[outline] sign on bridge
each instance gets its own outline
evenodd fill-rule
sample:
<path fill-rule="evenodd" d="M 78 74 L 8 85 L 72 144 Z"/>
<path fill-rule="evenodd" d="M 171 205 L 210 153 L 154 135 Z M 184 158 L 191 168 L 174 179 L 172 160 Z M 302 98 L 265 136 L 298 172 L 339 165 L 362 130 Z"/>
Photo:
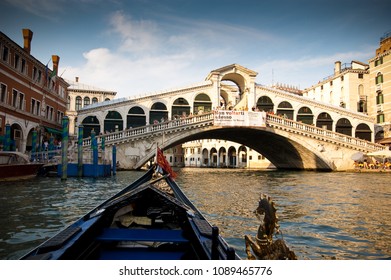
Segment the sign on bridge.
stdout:
<path fill-rule="evenodd" d="M 249 126 L 262 127 L 266 127 L 266 112 L 242 111 L 217 110 L 214 113 L 214 125 L 221 126 Z"/>

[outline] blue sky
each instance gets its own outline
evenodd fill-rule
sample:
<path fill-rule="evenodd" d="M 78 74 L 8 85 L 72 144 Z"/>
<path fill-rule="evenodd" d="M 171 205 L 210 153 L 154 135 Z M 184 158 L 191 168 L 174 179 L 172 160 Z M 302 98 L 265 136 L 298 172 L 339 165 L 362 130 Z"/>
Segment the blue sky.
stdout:
<path fill-rule="evenodd" d="M 73 80 L 76 76 L 80 77 L 80 82 L 118 92 L 117 97 L 131 96 L 190 85 L 204 80 L 210 71 L 231 64 L 236 63 L 258 72 L 257 83 L 269 85 L 275 82 L 306 88 L 332 74 L 335 60 L 347 63 L 356 60 L 367 63 L 375 54 L 381 35 L 391 30 L 391 1 L 385 0 L 238 0 L 128 0 L 1 0 L 0 5 L 0 30 L 20 45 L 23 46 L 22 29 L 29 28 L 34 32 L 31 54 L 45 64 L 50 60 L 52 53 L 60 56 L 60 73 L 65 78 Z"/>

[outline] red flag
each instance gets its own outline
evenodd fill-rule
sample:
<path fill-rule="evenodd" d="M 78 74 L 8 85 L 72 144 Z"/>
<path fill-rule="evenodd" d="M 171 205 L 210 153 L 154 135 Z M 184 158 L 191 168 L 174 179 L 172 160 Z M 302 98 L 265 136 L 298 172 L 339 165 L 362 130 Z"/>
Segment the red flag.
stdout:
<path fill-rule="evenodd" d="M 178 176 L 177 175 L 172 169 L 170 165 L 164 156 L 162 150 L 157 147 L 156 160 L 158 165 L 165 171 L 170 174 L 171 178 L 174 179 Z"/>

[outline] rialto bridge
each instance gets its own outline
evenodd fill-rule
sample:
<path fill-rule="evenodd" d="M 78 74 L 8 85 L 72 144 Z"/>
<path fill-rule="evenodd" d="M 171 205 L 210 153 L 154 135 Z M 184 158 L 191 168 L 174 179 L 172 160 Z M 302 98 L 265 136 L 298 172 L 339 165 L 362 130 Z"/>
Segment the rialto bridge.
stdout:
<path fill-rule="evenodd" d="M 295 169 L 344 170 L 352 168 L 351 156 L 358 152 L 367 152 L 384 149 L 381 145 L 374 144 L 374 121 L 366 115 L 309 99 L 295 94 L 256 84 L 255 80 L 257 73 L 239 65 L 233 64 L 210 72 L 205 81 L 188 87 L 135 97 L 125 98 L 97 103 L 84 108 L 78 112 L 78 125 L 83 125 L 83 136 L 88 137 L 93 129 L 98 136 L 98 141 L 105 136 L 105 146 L 117 145 L 117 158 L 121 166 L 128 168 L 139 168 L 154 155 L 157 142 L 162 149 L 173 147 L 179 144 L 198 139 L 215 139 L 230 140 L 251 148 L 265 156 L 278 168 Z M 216 113 L 219 110 L 248 113 L 253 112 L 264 112 L 265 120 L 263 126 L 246 125 L 216 124 Z M 86 138 L 83 144 L 88 147 L 90 139 Z"/>

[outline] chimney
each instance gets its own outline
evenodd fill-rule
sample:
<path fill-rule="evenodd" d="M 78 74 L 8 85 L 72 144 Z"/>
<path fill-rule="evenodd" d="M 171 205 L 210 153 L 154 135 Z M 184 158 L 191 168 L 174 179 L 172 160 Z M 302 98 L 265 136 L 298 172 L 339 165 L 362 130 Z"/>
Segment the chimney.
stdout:
<path fill-rule="evenodd" d="M 76 84 L 77 83 L 79 82 L 79 77 L 75 77 Z"/>
<path fill-rule="evenodd" d="M 22 32 L 23 32 L 24 44 L 24 49 L 29 55 L 31 51 L 31 43 L 33 35 L 33 32 L 31 30 L 27 29 L 23 29 Z"/>
<path fill-rule="evenodd" d="M 53 71 L 55 71 L 56 75 L 58 75 L 58 69 L 60 58 L 58 55 L 52 55 Z"/>
<path fill-rule="evenodd" d="M 341 63 L 340 61 L 336 61 L 335 63 L 334 74 L 336 75 L 340 73 L 341 71 Z"/>

